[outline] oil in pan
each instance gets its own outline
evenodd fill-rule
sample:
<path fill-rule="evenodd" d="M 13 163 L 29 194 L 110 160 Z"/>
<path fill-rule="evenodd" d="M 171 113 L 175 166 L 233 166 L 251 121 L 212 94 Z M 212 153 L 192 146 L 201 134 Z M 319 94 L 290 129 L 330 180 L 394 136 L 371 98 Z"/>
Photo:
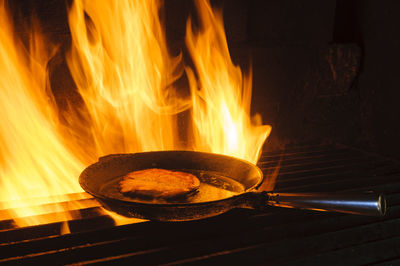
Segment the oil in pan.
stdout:
<path fill-rule="evenodd" d="M 193 194 L 182 197 L 165 200 L 164 199 L 137 197 L 133 197 L 122 194 L 119 189 L 119 183 L 123 176 L 118 177 L 113 179 L 109 182 L 102 185 L 100 191 L 105 197 L 131 202 L 136 202 L 156 204 L 165 204 L 172 203 L 170 204 L 183 203 L 198 203 L 219 200 L 226 198 L 228 198 L 241 193 L 245 191 L 244 186 L 238 182 L 217 172 L 199 170 L 185 169 L 178 169 L 181 171 L 193 174 L 199 179 L 201 183 L 199 189 Z"/>

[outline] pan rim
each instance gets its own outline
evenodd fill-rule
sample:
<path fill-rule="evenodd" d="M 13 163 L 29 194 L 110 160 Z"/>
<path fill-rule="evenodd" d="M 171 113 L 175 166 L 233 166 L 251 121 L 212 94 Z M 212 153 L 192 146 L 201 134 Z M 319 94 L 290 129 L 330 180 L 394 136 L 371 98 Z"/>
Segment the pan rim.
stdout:
<path fill-rule="evenodd" d="M 254 191 L 259 188 L 262 184 L 264 180 L 264 176 L 262 171 L 257 165 L 250 162 L 246 160 L 228 155 L 216 153 L 204 152 L 188 150 L 158 150 L 154 151 L 150 151 L 133 153 L 122 153 L 110 154 L 100 157 L 99 157 L 98 161 L 90 165 L 83 170 L 79 177 L 79 183 L 83 190 L 91 195 L 95 198 L 110 201 L 110 200 L 124 204 L 133 204 L 151 207 L 166 207 L 171 208 L 178 207 L 199 206 L 231 200 L 241 197 L 245 194 Z M 228 197 L 220 199 L 208 201 L 200 202 L 178 203 L 174 202 L 170 203 L 156 203 L 136 201 L 128 201 L 112 197 L 108 197 L 101 194 L 95 192 L 84 184 L 81 181 L 83 175 L 87 175 L 87 171 L 88 171 L 90 167 L 94 167 L 94 165 L 101 163 L 101 160 L 107 157 L 117 156 L 122 155 L 128 155 L 158 153 L 174 153 L 172 152 L 183 153 L 191 153 L 202 154 L 210 156 L 217 156 L 224 157 L 231 160 L 240 161 L 245 164 L 249 165 L 256 170 L 260 178 L 258 180 L 254 185 L 235 195 Z"/>

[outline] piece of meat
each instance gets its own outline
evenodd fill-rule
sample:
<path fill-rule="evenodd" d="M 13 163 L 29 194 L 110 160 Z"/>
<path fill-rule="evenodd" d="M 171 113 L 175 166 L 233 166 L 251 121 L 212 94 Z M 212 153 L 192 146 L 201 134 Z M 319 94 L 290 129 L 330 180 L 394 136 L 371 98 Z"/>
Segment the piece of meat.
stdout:
<path fill-rule="evenodd" d="M 154 168 L 150 169 L 140 170 L 127 173 L 119 183 L 121 192 L 133 196 L 142 196 L 156 198 L 161 198 L 165 199 L 187 195 L 197 190 L 200 185 L 200 181 L 195 175 L 188 173 L 178 171 L 174 171 L 163 169 Z"/>

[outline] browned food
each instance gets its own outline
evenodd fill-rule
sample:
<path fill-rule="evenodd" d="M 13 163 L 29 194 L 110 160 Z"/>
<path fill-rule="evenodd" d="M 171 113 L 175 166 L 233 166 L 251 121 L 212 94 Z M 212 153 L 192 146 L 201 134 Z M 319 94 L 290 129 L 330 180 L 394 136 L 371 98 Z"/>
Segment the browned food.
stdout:
<path fill-rule="evenodd" d="M 126 174 L 120 182 L 120 191 L 131 196 L 142 196 L 156 198 L 161 198 L 165 199 L 170 198 L 184 196 L 190 194 L 198 189 L 200 185 L 200 181 L 195 175 L 188 173 L 178 171 L 174 171 L 163 169 L 154 168 L 135 171 Z"/>

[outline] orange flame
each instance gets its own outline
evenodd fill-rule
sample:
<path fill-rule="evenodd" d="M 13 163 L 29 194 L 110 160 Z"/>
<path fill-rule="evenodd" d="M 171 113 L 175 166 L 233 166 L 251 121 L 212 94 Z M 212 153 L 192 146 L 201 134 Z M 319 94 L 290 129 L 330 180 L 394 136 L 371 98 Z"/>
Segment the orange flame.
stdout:
<path fill-rule="evenodd" d="M 177 67 L 181 57 L 173 58 L 169 56 L 163 31 L 158 16 L 160 6 L 158 1 L 152 0 L 143 1 L 139 0 L 109 1 L 87 1 L 77 0 L 70 11 L 69 16 L 70 25 L 73 42 L 72 51 L 68 59 L 70 70 L 87 107 L 91 123 L 91 133 L 94 140 L 97 156 L 119 152 L 130 152 L 173 149 L 178 146 L 177 119 L 176 115 L 189 107 L 189 101 L 181 99 L 172 84 L 180 75 Z"/>
<path fill-rule="evenodd" d="M 46 91 L 47 76 L 46 65 L 50 55 L 43 45 L 44 41 L 37 32 L 32 32 L 30 54 L 28 54 L 20 42 L 13 38 L 13 29 L 11 20 L 8 16 L 3 2 L 0 2 L 0 103 L 2 107 L 0 129 L 1 146 L 0 151 L 0 173 L 1 191 L 0 195 L 1 209 L 29 206 L 34 200 L 20 200 L 30 198 L 43 198 L 48 196 L 82 191 L 76 179 L 84 165 L 76 159 L 74 155 L 66 148 L 62 139 L 57 132 L 57 123 L 56 114 L 52 111 L 53 103 Z M 35 214 L 33 208 L 16 208 L 15 216 L 21 217 L 28 216 Z M 40 204 L 46 204 L 46 201 L 40 200 Z M 52 201 L 58 201 L 54 196 Z"/>
<path fill-rule="evenodd" d="M 230 155 L 256 163 L 260 155 L 262 146 L 272 127 L 261 125 L 261 119 L 258 115 L 250 119 L 251 85 L 251 75 L 243 76 L 240 68 L 232 63 L 226 41 L 221 12 L 213 12 L 207 1 L 196 1 L 203 28 L 199 33 L 194 34 L 191 27 L 191 20 L 188 21 L 186 43 L 195 65 L 198 75 L 198 83 L 193 71 L 189 67 L 185 68 L 190 83 L 191 93 L 191 101 L 182 98 L 172 83 L 180 77 L 181 56 L 174 58 L 169 55 L 164 35 L 158 14 L 160 6 L 159 1 L 105 1 L 100 4 L 96 2 L 79 0 L 74 3 L 69 15 L 73 45 L 68 61 L 71 72 L 87 108 L 91 123 L 91 134 L 94 140 L 97 156 L 110 153 L 176 149 L 184 148 Z M 191 107 L 193 127 L 186 125 L 193 133 L 194 139 L 183 147 L 178 126 L 178 114 L 184 111 Z"/>
<path fill-rule="evenodd" d="M 72 39 L 72 45 L 66 61 L 84 103 L 78 110 L 71 108 L 66 116 L 67 130 L 72 134 L 65 134 L 65 125 L 61 125 L 57 118 L 57 107 L 48 88 L 47 63 L 52 54 L 41 34 L 35 30 L 32 34 L 29 54 L 13 35 L 12 23 L 5 10 L 4 3 L 0 0 L 0 103 L 2 107 L 0 130 L 2 145 L 0 149 L 0 218 L 9 217 L 10 211 L 18 224 L 35 224 L 39 221 L 30 222 L 26 217 L 33 215 L 41 216 L 48 221 L 69 220 L 68 211 L 99 205 L 82 192 L 76 179 L 84 166 L 96 160 L 100 156 L 111 153 L 180 149 L 189 149 L 230 155 L 256 163 L 260 155 L 262 146 L 271 130 L 270 126 L 262 125 L 260 116 L 250 117 L 251 87 L 251 74 L 243 75 L 239 67 L 232 63 L 224 32 L 221 12 L 213 11 L 207 0 L 196 1 L 202 28 L 194 33 L 190 18 L 187 24 L 186 44 L 194 63 L 195 71 L 188 66 L 184 67 L 181 56 L 173 57 L 169 54 L 159 14 L 161 6 L 158 0 L 108 0 L 100 1 L 76 0 L 69 11 L 69 21 Z M 190 90 L 174 87 L 174 82 L 183 75 L 184 71 L 188 75 L 191 97 L 187 96 Z M 189 110 L 193 119 L 185 124 L 179 116 Z M 58 217 L 46 215 L 55 212 L 66 216 Z M 67 203 L 70 197 L 83 203 Z M 182 137 L 188 130 L 193 139 Z M 69 232 L 65 224 L 63 232 Z"/>
<path fill-rule="evenodd" d="M 198 81 L 196 80 L 192 70 L 186 67 L 191 87 L 193 106 L 192 110 L 195 129 L 196 150 L 225 154 L 244 159 L 256 164 L 260 156 L 262 146 L 271 131 L 271 127 L 266 125 L 262 126 L 260 117 L 256 116 L 250 119 L 251 88 L 251 75 L 243 76 L 240 68 L 232 63 L 230 56 L 223 25 L 222 12 L 213 12 L 209 2 L 204 0 L 197 0 L 196 3 L 202 28 L 197 34 L 193 33 L 191 19 L 187 23 L 186 44 L 191 55 L 198 74 Z"/>

